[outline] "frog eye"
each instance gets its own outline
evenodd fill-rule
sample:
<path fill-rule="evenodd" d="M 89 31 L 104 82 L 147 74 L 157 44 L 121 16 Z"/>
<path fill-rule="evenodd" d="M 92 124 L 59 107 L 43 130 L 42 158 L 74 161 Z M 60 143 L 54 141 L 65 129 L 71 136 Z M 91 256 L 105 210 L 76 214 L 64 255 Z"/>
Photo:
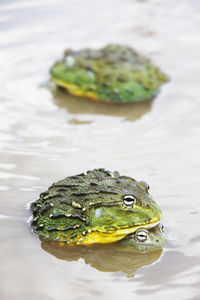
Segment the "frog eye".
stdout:
<path fill-rule="evenodd" d="M 140 181 L 139 183 L 138 181 L 138 186 L 142 189 L 146 191 L 148 194 L 148 192 L 150 188 L 150 186 L 144 181 Z"/>
<path fill-rule="evenodd" d="M 145 242 L 147 240 L 148 236 L 147 232 L 140 230 L 142 231 L 137 232 L 135 237 L 137 241 L 141 242 Z"/>
<path fill-rule="evenodd" d="M 136 202 L 136 198 L 132 195 L 125 195 L 123 198 L 123 203 L 127 206 L 131 206 L 132 207 Z"/>

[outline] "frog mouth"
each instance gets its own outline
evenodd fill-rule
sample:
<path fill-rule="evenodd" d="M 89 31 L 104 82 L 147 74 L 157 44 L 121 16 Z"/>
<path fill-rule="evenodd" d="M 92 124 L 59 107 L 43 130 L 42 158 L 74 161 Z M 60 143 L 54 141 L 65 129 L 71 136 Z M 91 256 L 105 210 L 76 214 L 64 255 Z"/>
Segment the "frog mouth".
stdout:
<path fill-rule="evenodd" d="M 153 217 L 149 223 L 139 223 L 134 225 L 134 226 L 123 228 L 116 229 L 114 232 L 109 232 L 112 234 L 120 235 L 124 235 L 129 234 L 135 232 L 138 228 L 142 227 L 148 229 L 152 228 L 153 227 L 154 227 L 160 223 L 160 219 L 159 219 L 156 217 L 154 217 L 154 219 Z"/>
<path fill-rule="evenodd" d="M 115 234 L 118 235 L 125 235 L 135 232 L 137 229 L 143 227 L 141 228 L 149 229 L 153 227 L 154 227 L 159 224 L 160 221 L 155 221 L 157 222 L 153 222 L 146 224 L 141 224 L 131 227 L 119 229 L 115 231 Z"/>
<path fill-rule="evenodd" d="M 84 96 L 90 98 L 92 100 L 97 100 L 97 98 L 95 93 L 90 91 L 85 91 L 83 90 L 78 86 L 72 83 L 66 82 L 51 75 L 52 80 L 59 86 L 60 86 L 67 89 L 70 93 L 76 96 Z"/>
<path fill-rule="evenodd" d="M 150 223 L 146 224 L 144 223 L 143 225 L 142 223 L 132 227 L 122 228 L 118 229 L 114 231 L 110 231 L 104 232 L 97 229 L 94 229 L 87 234 L 83 241 L 77 242 L 77 244 L 83 244 L 88 245 L 98 243 L 104 244 L 105 243 L 112 243 L 120 240 L 126 236 L 127 235 L 135 232 L 137 229 L 142 227 L 143 228 L 149 229 L 159 224 L 160 220 L 159 219 L 159 222 L 157 218 L 153 218 Z"/>

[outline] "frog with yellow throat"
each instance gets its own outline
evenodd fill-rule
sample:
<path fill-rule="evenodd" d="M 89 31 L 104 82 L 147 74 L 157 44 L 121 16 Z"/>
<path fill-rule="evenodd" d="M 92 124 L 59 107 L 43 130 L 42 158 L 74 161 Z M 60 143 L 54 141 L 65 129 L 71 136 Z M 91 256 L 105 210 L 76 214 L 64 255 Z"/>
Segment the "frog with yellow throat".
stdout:
<path fill-rule="evenodd" d="M 117 171 L 111 172 L 104 169 L 96 169 L 77 175 L 68 177 L 55 183 L 45 192 L 41 193 L 39 199 L 31 203 L 31 210 L 33 214 L 32 226 L 34 232 L 44 239 L 55 242 L 63 242 L 72 245 L 85 245 L 111 243 L 118 241 L 137 231 L 139 229 L 148 230 L 157 225 L 160 221 L 162 214 L 160 209 L 149 193 L 149 186 L 145 182 L 136 180 L 127 176 L 121 176 Z"/>
<path fill-rule="evenodd" d="M 97 101 L 111 102 L 124 104 L 130 102 L 138 102 L 154 98 L 158 94 L 160 86 L 168 80 L 168 77 L 156 66 L 148 59 L 138 53 L 133 48 L 122 45 L 108 45 L 100 49 L 83 49 L 76 51 L 77 50 L 68 49 L 64 52 L 64 56 L 52 66 L 50 71 L 53 82 L 58 86 L 63 88 L 73 95 L 86 98 Z"/>

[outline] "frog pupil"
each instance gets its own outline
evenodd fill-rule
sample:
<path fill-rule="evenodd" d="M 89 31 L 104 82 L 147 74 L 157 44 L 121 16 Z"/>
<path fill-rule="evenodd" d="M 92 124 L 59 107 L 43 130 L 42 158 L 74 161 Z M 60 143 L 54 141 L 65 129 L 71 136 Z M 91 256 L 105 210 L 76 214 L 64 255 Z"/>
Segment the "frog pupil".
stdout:
<path fill-rule="evenodd" d="M 139 232 L 141 233 L 137 233 L 136 239 L 140 242 L 143 242 L 147 240 L 147 234 L 144 232 Z"/>
<path fill-rule="evenodd" d="M 127 206 L 133 206 L 135 204 L 136 200 L 134 196 L 132 195 L 125 195 L 123 198 L 123 203 Z"/>

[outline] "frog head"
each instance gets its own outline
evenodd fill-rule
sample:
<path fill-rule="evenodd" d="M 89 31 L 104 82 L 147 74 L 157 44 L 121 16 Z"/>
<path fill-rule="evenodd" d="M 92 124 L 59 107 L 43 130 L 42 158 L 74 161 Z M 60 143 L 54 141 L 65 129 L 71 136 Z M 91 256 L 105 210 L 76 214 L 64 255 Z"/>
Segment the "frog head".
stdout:
<path fill-rule="evenodd" d="M 101 194 L 96 199 L 94 195 L 92 200 L 89 204 L 87 211 L 87 216 L 90 226 L 88 238 L 90 241 L 93 240 L 98 243 L 113 242 L 121 239 L 127 235 L 134 232 L 141 227 L 148 229 L 157 225 L 162 217 L 161 211 L 157 203 L 154 201 L 149 193 L 149 185 L 143 181 L 139 182 L 127 176 L 120 176 L 110 179 L 107 178 L 106 184 L 105 181 L 100 188 Z M 84 242 L 87 243 L 87 237 Z"/>

